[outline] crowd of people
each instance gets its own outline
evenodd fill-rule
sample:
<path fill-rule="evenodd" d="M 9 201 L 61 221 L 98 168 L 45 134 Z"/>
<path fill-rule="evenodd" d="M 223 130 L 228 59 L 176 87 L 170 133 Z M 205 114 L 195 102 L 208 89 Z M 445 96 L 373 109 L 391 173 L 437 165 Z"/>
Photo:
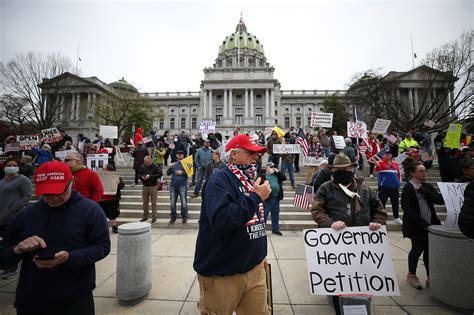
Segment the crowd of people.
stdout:
<path fill-rule="evenodd" d="M 158 221 L 157 202 L 158 191 L 164 182 L 164 173 L 169 176 L 170 225 L 177 221 L 177 200 L 179 195 L 181 204 L 180 216 L 183 224 L 188 222 L 188 188 L 194 188 L 191 198 L 202 197 L 198 236 L 194 264 L 201 292 L 199 308 L 202 312 L 227 313 L 235 310 L 266 314 L 268 308 L 265 297 L 266 239 L 266 221 L 271 214 L 272 234 L 282 236 L 280 229 L 280 203 L 285 194 L 283 182 L 288 181 L 294 190 L 298 180 L 294 174 L 302 171 L 299 153 L 276 154 L 274 144 L 295 144 L 302 140 L 307 142 L 307 156 L 316 158 L 317 163 L 306 167 L 305 185 L 313 186 L 314 197 L 310 211 L 317 226 L 339 230 L 352 226 L 367 226 L 374 231 L 386 224 L 388 216 L 385 207 L 390 199 L 395 224 L 402 225 L 403 235 L 411 240 L 412 247 L 408 256 L 407 282 L 416 289 L 423 288 L 416 272 L 418 259 L 422 254 L 427 274 L 426 285 L 429 286 L 427 226 L 441 224 L 433 204 L 443 204 L 443 196 L 426 180 L 426 172 L 437 158 L 442 181 L 468 182 L 459 225 L 461 231 L 470 237 L 474 237 L 474 151 L 469 138 L 462 135 L 459 149 L 444 147 L 444 132 L 439 132 L 432 142 L 429 133 L 410 130 L 401 138 L 395 129 L 383 135 L 369 134 L 366 139 L 344 138 L 345 148 L 337 147 L 334 136 L 337 132 L 324 129 L 306 130 L 291 127 L 286 133 L 277 127 L 270 132 L 258 131 L 246 133 L 237 128 L 231 137 L 219 133 L 189 135 L 184 131 L 172 136 L 168 130 L 159 137 L 154 129 L 145 138 L 141 127 L 126 145 L 128 153 L 133 161 L 134 179 L 131 186 L 141 185 L 143 208 L 142 221 L 148 221 L 150 202 L 152 211 L 151 223 Z M 11 150 L 11 146 L 16 140 L 15 136 L 8 137 L 3 148 L 5 158 L 0 168 L 0 234 L 3 238 L 0 255 L 1 278 L 16 275 L 19 262 L 23 260 L 15 307 L 25 313 L 39 309 L 50 310 L 50 304 L 58 311 L 76 308 L 88 315 L 93 307 L 92 291 L 95 282 L 94 263 L 106 256 L 110 250 L 109 225 L 112 233 L 117 233 L 121 191 L 126 185 L 119 177 L 116 194 L 106 196 L 98 173 L 88 168 L 85 162 L 89 154 L 108 154 L 103 172 L 116 172 L 115 156 L 119 148 L 98 134 L 93 141 L 79 133 L 76 142 L 62 129 L 61 139 L 53 143 L 41 142 L 25 151 Z M 36 270 L 44 268 L 52 269 L 51 291 L 57 296 L 32 295 L 45 280 L 43 274 Z M 65 281 L 71 277 L 61 266 L 63 264 L 84 277 L 65 289 Z M 377 176 L 377 189 L 371 189 L 360 173 L 368 163 L 369 178 Z M 193 156 L 194 172 L 189 175 L 182 162 L 189 155 Z M 211 294 L 212 285 L 218 278 L 222 289 Z M 67 150 L 65 161 L 56 157 L 56 152 Z M 39 201 L 30 203 L 33 193 L 33 182 Z M 237 293 L 229 299 L 229 292 Z M 53 304 L 60 297 L 61 302 Z"/>

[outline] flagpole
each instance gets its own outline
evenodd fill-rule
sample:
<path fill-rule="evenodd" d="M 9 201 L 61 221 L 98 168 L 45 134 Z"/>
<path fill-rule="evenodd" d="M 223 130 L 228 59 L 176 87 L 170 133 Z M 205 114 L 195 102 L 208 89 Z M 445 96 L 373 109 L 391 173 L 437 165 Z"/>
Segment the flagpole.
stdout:
<path fill-rule="evenodd" d="M 76 63 L 75 74 L 77 77 L 78 72 L 78 68 L 79 54 L 79 47 L 80 43 L 78 43 L 77 50 L 76 59 Z"/>
<path fill-rule="evenodd" d="M 414 63 L 414 57 L 413 42 L 413 37 L 411 33 L 411 54 L 412 62 L 412 66 L 413 70 L 415 68 Z"/>

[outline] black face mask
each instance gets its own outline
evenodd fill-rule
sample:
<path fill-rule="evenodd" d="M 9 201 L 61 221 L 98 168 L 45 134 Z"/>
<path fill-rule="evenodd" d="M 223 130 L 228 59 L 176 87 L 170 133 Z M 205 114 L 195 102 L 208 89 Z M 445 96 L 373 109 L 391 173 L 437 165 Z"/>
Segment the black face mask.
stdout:
<path fill-rule="evenodd" d="M 350 184 L 354 176 L 354 173 L 351 171 L 340 170 L 340 171 L 333 172 L 334 183 L 338 184 L 346 185 Z"/>

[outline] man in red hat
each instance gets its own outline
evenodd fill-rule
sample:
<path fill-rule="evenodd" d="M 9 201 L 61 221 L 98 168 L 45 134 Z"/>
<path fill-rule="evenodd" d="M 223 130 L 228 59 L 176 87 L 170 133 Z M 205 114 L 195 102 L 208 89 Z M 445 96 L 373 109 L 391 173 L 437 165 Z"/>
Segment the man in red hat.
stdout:
<path fill-rule="evenodd" d="M 23 209 L 11 223 L 4 236 L 3 243 L 0 249 L 0 270 L 22 262 L 16 293 L 15 304 L 18 314 L 94 314 L 94 303 L 92 291 L 95 287 L 95 263 L 108 255 L 110 251 L 110 240 L 107 220 L 103 211 L 98 204 L 74 191 L 72 187 L 74 179 L 67 164 L 55 160 L 43 164 L 37 169 L 34 178 L 37 196 L 42 197 L 39 201 Z"/>
<path fill-rule="evenodd" d="M 259 154 L 265 153 L 266 149 L 257 145 L 247 134 L 241 134 L 232 138 L 226 147 L 228 166 L 210 176 L 203 189 L 202 196 L 202 203 L 194 263 L 194 268 L 198 274 L 198 278 L 200 289 L 200 301 L 197 306 L 202 313 L 225 314 L 231 314 L 234 310 L 239 314 L 269 314 L 267 302 L 266 283 L 266 276 L 264 266 L 264 261 L 267 254 L 267 239 L 265 227 L 263 202 L 269 197 L 271 190 L 268 181 L 262 182 L 260 177 L 254 181 L 256 174 L 256 162 Z M 218 280 L 219 286 L 214 285 Z"/>

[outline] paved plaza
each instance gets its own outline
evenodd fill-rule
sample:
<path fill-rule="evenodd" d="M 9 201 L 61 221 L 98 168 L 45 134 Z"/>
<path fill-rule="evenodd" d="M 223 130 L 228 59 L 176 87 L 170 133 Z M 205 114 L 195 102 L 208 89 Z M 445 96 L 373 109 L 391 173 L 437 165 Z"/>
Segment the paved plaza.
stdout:
<path fill-rule="evenodd" d="M 115 294 L 117 249 L 117 235 L 111 235 L 112 247 L 110 255 L 96 265 L 97 273 L 97 287 L 94 291 L 96 314 L 200 314 L 195 307 L 200 295 L 195 273 L 192 267 L 197 230 L 193 229 L 174 229 L 152 228 L 152 288 L 147 300 L 135 306 L 120 306 Z M 328 305 L 326 296 L 312 296 L 309 292 L 309 288 L 302 232 L 284 231 L 284 237 L 270 235 L 268 239 L 268 259 L 272 266 L 272 272 L 274 307 L 274 314 L 334 314 L 333 309 Z M 472 312 L 463 312 L 442 304 L 431 298 L 430 290 L 425 288 L 420 291 L 409 287 L 405 280 L 407 269 L 407 259 L 410 243 L 408 239 L 403 239 L 401 232 L 389 232 L 391 253 L 398 279 L 401 293 L 401 297 L 374 297 L 375 314 L 472 314 Z M 16 314 L 13 304 L 16 279 L 0 280 L 0 314 Z M 418 273 L 423 284 L 426 278 L 422 261 L 419 262 Z"/>

